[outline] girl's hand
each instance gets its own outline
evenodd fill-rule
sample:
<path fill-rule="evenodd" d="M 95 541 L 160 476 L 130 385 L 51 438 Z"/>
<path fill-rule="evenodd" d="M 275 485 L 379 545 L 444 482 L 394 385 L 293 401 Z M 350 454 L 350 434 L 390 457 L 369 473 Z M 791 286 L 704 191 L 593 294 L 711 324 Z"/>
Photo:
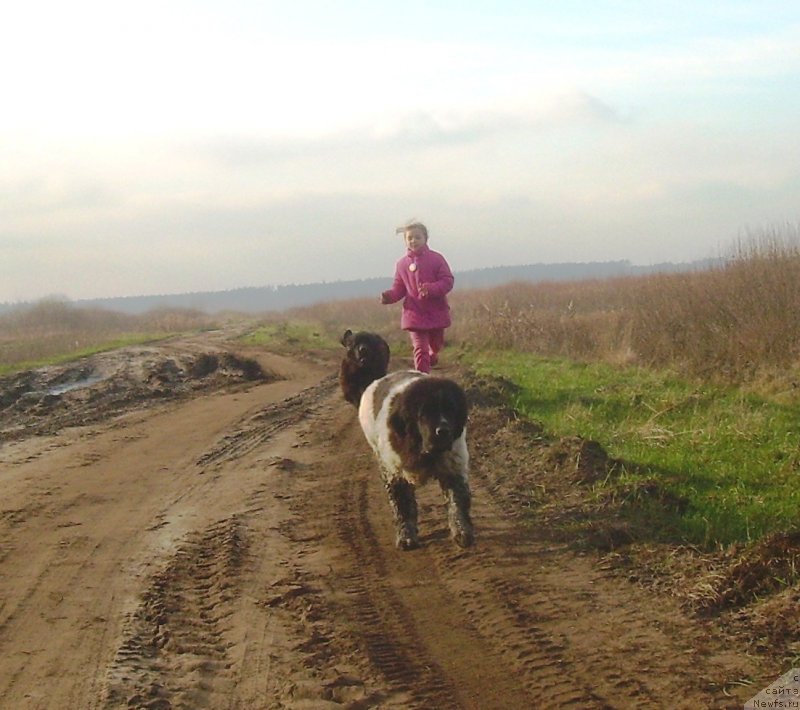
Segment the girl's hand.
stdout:
<path fill-rule="evenodd" d="M 428 284 L 420 284 L 418 288 L 418 293 L 421 299 L 422 298 L 427 298 L 429 295 Z"/>
<path fill-rule="evenodd" d="M 385 305 L 389 303 L 388 297 L 383 292 L 380 296 L 380 303 Z"/>

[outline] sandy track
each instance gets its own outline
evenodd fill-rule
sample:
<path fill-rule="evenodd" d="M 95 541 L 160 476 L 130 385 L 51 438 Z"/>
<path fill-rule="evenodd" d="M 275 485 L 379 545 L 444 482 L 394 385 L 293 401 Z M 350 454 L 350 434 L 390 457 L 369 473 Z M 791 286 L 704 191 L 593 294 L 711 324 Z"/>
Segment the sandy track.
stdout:
<path fill-rule="evenodd" d="M 450 542 L 437 488 L 420 491 L 421 549 L 407 554 L 394 550 L 387 503 L 352 409 L 340 399 L 331 364 L 302 364 L 264 353 L 258 358 L 287 379 L 210 393 L 133 412 L 109 422 L 4 444 L 0 452 L 0 708 L 306 708 L 739 707 L 754 691 L 736 682 L 755 673 L 752 660 L 732 649 L 708 627 L 692 622 L 668 598 L 656 598 L 599 568 L 595 556 L 574 554 L 516 516 L 513 494 L 490 474 L 504 456 L 474 458 L 473 484 L 477 547 L 463 552 Z M 470 431 L 482 452 L 491 451 L 492 431 Z"/>

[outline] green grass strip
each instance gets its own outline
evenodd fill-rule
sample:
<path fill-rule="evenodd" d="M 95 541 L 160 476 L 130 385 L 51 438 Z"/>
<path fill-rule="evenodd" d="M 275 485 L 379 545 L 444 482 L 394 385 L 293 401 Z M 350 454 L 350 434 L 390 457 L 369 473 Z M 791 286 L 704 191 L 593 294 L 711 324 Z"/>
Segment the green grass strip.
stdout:
<path fill-rule="evenodd" d="M 317 323 L 298 321 L 264 324 L 241 338 L 242 342 L 249 344 L 276 348 L 281 350 L 312 349 L 335 349 L 343 347 L 336 339 L 325 333 L 324 329 Z"/>
<path fill-rule="evenodd" d="M 132 333 L 65 352 L 58 352 L 39 358 L 8 363 L 0 363 L 0 376 L 10 375 L 15 373 L 51 365 L 60 365 L 76 361 L 82 358 L 96 354 L 134 345 L 140 345 L 159 341 L 172 336 L 163 334 L 154 334 Z"/>
<path fill-rule="evenodd" d="M 771 402 L 735 389 L 692 382 L 670 374 L 602 364 L 586 364 L 513 353 L 466 356 L 478 372 L 505 377 L 523 388 L 513 404 L 527 417 L 539 421 L 556 436 L 576 435 L 598 441 L 612 457 L 630 463 L 621 479 L 614 479 L 602 485 L 612 486 L 638 479 L 656 480 L 664 489 L 689 500 L 689 506 L 680 518 L 678 535 L 688 542 L 706 545 L 755 540 L 770 532 L 796 529 L 800 521 L 800 407 Z"/>

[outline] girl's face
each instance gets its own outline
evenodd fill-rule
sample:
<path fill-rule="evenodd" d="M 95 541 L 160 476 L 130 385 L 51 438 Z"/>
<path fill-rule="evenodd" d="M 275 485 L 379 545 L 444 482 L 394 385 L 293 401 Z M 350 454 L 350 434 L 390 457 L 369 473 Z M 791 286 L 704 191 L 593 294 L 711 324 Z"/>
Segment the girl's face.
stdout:
<path fill-rule="evenodd" d="M 413 228 L 406 231 L 404 235 L 406 246 L 413 251 L 418 251 L 427 242 L 427 238 L 424 232 L 418 228 Z"/>

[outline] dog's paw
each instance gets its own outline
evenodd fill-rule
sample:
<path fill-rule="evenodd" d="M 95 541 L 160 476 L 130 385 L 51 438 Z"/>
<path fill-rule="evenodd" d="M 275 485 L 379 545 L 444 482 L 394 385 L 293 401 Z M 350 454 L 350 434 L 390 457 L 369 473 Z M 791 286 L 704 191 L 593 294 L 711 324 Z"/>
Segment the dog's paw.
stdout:
<path fill-rule="evenodd" d="M 464 548 L 472 546 L 474 542 L 474 534 L 472 530 L 459 529 L 453 533 L 452 537 L 454 542 L 460 547 Z"/>
<path fill-rule="evenodd" d="M 406 533 L 398 533 L 396 540 L 396 547 L 401 550 L 406 551 L 416 549 L 420 546 L 419 541 L 417 537 Z"/>

